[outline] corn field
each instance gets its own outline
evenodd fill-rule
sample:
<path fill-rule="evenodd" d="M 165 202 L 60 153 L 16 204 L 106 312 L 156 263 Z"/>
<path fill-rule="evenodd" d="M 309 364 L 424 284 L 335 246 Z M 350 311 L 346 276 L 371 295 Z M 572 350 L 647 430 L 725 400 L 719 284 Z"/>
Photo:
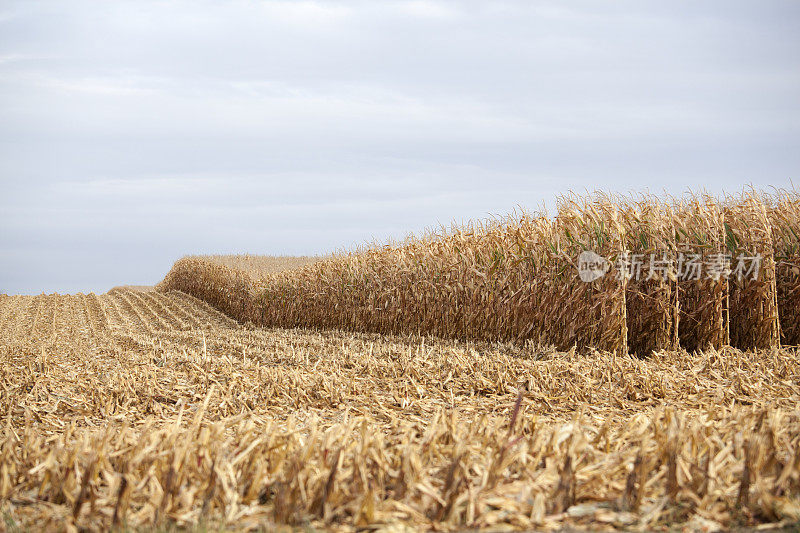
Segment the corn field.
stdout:
<path fill-rule="evenodd" d="M 164 289 L 180 290 L 212 304 L 238 320 L 269 327 L 337 328 L 363 332 L 430 335 L 463 340 L 535 342 L 562 350 L 587 348 L 643 355 L 680 346 L 690 351 L 728 345 L 743 349 L 760 349 L 799 344 L 797 313 L 800 291 L 800 203 L 796 191 L 781 191 L 771 194 L 752 191 L 735 196 L 690 195 L 666 200 L 648 196 L 572 195 L 559 198 L 556 216 L 521 213 L 502 220 L 479 222 L 385 246 L 374 246 L 313 261 L 300 268 L 253 276 L 241 269 L 195 257 L 179 260 L 160 286 Z M 588 249 L 615 265 L 629 257 L 654 257 L 679 267 L 678 258 L 694 255 L 705 265 L 728 257 L 715 275 L 686 279 L 674 268 L 645 272 L 646 265 L 638 265 L 641 276 L 609 274 L 587 284 L 578 277 L 577 257 Z M 736 270 L 738 257 L 760 257 L 758 276 Z"/>
<path fill-rule="evenodd" d="M 736 196 L 569 195 L 558 199 L 556 214 L 523 213 L 324 257 L 194 256 L 179 260 L 156 290 L 122 286 L 103 294 L 0 296 L 0 531 L 212 530 L 458 531 L 467 529 L 504 530 L 791 530 L 800 526 L 800 199 L 795 191 L 749 192 Z M 722 262 L 715 275 L 688 279 L 670 266 L 653 275 L 633 276 L 641 256 L 672 265 L 691 255 L 708 264 L 725 256 L 763 256 L 756 279 Z M 579 278 L 578 257 L 589 250 L 601 257 L 608 272 L 588 282 Z M 623 265 L 629 275 L 615 276 L 615 265 Z"/>
<path fill-rule="evenodd" d="M 266 256 L 246 254 L 240 254 L 238 255 L 209 255 L 191 256 L 197 259 L 207 261 L 247 273 L 252 277 L 258 280 L 268 276 L 273 273 L 288 270 L 296 269 L 320 260 L 323 257 L 305 256 Z"/>

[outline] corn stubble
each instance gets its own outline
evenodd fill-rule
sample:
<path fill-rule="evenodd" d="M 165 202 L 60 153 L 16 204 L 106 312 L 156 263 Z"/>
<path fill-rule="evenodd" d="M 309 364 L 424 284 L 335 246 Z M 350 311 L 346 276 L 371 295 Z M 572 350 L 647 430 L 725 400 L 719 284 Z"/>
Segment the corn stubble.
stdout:
<path fill-rule="evenodd" d="M 0 301 L 0 347 L 3 426 L 0 430 L 0 508 L 6 528 L 88 530 L 186 527 L 259 529 L 279 527 L 376 530 L 489 528 L 558 529 L 568 526 L 649 530 L 667 525 L 709 529 L 762 523 L 785 524 L 800 519 L 800 353 L 791 349 L 744 352 L 731 348 L 694 353 L 663 351 L 644 358 L 598 351 L 584 356 L 512 343 L 460 342 L 428 337 L 262 328 L 240 325 L 201 301 L 179 292 L 142 292 L 122 288 L 105 295 L 4 296 Z"/>

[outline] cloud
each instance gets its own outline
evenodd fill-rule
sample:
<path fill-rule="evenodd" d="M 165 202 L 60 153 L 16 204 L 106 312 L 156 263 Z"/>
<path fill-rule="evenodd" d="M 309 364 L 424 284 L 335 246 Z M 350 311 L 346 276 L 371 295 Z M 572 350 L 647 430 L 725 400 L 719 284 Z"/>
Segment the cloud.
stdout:
<path fill-rule="evenodd" d="M 451 19 L 457 17 L 460 13 L 453 5 L 442 2 L 419 0 L 414 0 L 410 1 L 404 1 L 395 3 L 393 7 L 400 13 L 423 19 Z"/>
<path fill-rule="evenodd" d="M 743 2 L 678 3 L 636 2 L 597 3 L 400 1 L 128 2 L 102 4 L 79 2 L 7 2 L 0 13 L 0 280 L 10 280 L 0 290 L 35 291 L 51 279 L 75 288 L 78 279 L 92 288 L 141 280 L 136 271 L 156 279 L 176 256 L 194 251 L 321 252 L 375 238 L 394 238 L 441 223 L 507 212 L 520 204 L 535 208 L 567 189 L 680 191 L 690 186 L 736 189 L 743 183 L 783 185 L 796 176 L 800 162 L 800 33 L 800 5 L 788 1 L 759 5 Z M 61 276 L 34 266 L 42 259 L 71 268 Z M 114 256 L 97 267 L 104 252 Z"/>
<path fill-rule="evenodd" d="M 352 8 L 346 5 L 312 1 L 279 0 L 281 1 L 266 1 L 260 4 L 260 9 L 269 16 L 283 23 L 287 23 L 297 27 L 318 30 L 325 27 L 338 24 L 347 19 L 352 13 Z"/>

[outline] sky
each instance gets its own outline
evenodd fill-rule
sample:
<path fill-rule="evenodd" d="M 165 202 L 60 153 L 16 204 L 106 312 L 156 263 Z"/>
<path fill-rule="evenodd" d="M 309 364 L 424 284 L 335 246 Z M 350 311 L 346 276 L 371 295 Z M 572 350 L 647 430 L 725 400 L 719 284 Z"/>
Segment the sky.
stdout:
<path fill-rule="evenodd" d="M 749 183 L 759 189 L 800 184 L 800 1 L 545 2 L 212 1 L 126 2 L 1 0 L 0 5 L 0 293 L 103 292 L 118 284 L 156 284 L 180 256 L 197 253 L 312 255 L 398 238 L 434 227 L 550 205 L 558 193 L 588 191 L 682 193 L 688 189 L 737 192 Z"/>

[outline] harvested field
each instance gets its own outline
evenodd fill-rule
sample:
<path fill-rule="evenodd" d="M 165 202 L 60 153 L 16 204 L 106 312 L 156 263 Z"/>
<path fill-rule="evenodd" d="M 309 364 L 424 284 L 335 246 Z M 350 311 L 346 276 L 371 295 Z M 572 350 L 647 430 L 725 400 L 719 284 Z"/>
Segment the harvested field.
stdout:
<path fill-rule="evenodd" d="M 103 295 L 0 296 L 0 414 L 0 508 L 6 529 L 101 530 L 120 528 L 272 529 L 276 527 L 395 531 L 414 529 L 667 529 L 772 528 L 800 524 L 800 350 L 796 345 L 800 218 L 796 192 L 752 193 L 722 199 L 692 195 L 664 202 L 653 197 L 570 196 L 559 199 L 557 215 L 524 214 L 329 257 L 196 256 L 180 259 L 157 288 L 118 287 Z M 641 278 L 645 257 L 678 265 Z M 580 279 L 576 257 L 593 252 L 591 279 Z M 715 275 L 684 279 L 680 271 L 701 263 Z M 759 256 L 757 279 L 741 269 L 745 257 Z M 618 267 L 623 276 L 602 274 Z"/>
<path fill-rule="evenodd" d="M 561 528 L 565 526 L 638 529 L 685 526 L 697 529 L 791 523 L 800 519 L 800 357 L 796 349 L 744 352 L 731 348 L 701 352 L 663 351 L 644 359 L 607 352 L 560 352 L 524 344 L 447 341 L 427 337 L 246 327 L 187 294 L 116 289 L 105 295 L 3 296 L 0 300 L 1 359 L 0 508 L 6 529 L 89 529 L 192 526 L 244 529 L 268 528 L 284 524 L 302 528 L 365 529 Z"/>

